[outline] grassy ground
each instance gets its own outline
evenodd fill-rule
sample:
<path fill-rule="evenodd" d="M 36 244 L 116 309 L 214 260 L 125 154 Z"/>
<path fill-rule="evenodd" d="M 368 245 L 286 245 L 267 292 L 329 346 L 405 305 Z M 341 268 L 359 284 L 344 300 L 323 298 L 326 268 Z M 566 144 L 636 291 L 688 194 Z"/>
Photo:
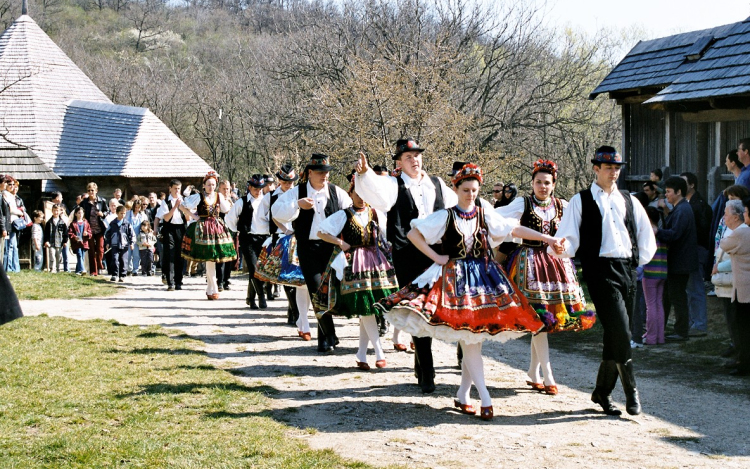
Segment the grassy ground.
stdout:
<path fill-rule="evenodd" d="M 360 463 L 344 461 L 331 451 L 313 451 L 288 434 L 305 432 L 284 426 L 267 416 L 268 395 L 275 391 L 261 386 L 245 386 L 225 371 L 213 367 L 196 347 L 200 344 L 183 336 L 169 336 L 167 331 L 155 327 L 144 329 L 103 321 L 79 321 L 41 316 L 21 319 L 5 325 L 0 330 L 0 462 L 1 468 L 83 467 L 172 468 L 299 468 L 368 467 Z"/>
<path fill-rule="evenodd" d="M 110 282 L 106 276 L 93 277 L 89 276 L 79 276 L 72 273 L 61 273 L 39 272 L 31 270 L 23 270 L 18 273 L 8 273 L 9 277 L 19 298 L 23 300 L 65 299 L 108 296 L 117 293 L 121 288 Z"/>

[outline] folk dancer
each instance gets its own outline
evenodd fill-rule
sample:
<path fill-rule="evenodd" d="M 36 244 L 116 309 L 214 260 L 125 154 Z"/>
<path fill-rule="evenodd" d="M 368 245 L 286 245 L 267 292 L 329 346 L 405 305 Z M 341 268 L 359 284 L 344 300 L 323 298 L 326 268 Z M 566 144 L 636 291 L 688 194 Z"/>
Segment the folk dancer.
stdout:
<path fill-rule="evenodd" d="M 396 141 L 396 149 L 393 159 L 399 168 L 393 176 L 378 175 L 369 167 L 366 156 L 362 153 L 356 168 L 355 182 L 359 196 L 372 207 L 387 214 L 387 236 L 393 250 L 392 257 L 399 285 L 404 286 L 408 285 L 434 262 L 410 242 L 407 236 L 412 220 L 422 219 L 435 212 L 452 207 L 457 203 L 456 193 L 448 188 L 438 176 L 430 176 L 422 169 L 423 165 L 422 155 L 425 150 L 412 137 Z M 415 348 L 415 375 L 423 393 L 431 393 L 435 391 L 432 349 L 432 336 L 413 337 Z"/>
<path fill-rule="evenodd" d="M 310 295 L 319 289 L 322 274 L 325 270 L 333 250 L 333 245 L 325 242 L 319 238 L 320 225 L 328 217 L 340 210 L 351 206 L 352 200 L 346 192 L 328 181 L 329 174 L 332 168 L 329 156 L 322 154 L 313 154 L 304 171 L 300 184 L 281 195 L 272 206 L 273 219 L 280 223 L 292 223 L 298 248 L 299 263 Z M 318 315 L 321 311 L 316 311 L 318 322 L 318 353 L 332 353 L 338 342 L 332 317 L 328 314 Z M 300 309 L 300 319 L 304 316 Z"/>
<path fill-rule="evenodd" d="M 217 283 L 219 292 L 230 289 L 230 282 L 231 274 L 237 264 L 237 260 L 233 261 L 221 263 L 216 265 Z M 234 199 L 232 198 L 231 183 L 229 180 L 225 179 L 219 185 L 219 189 L 218 190 L 229 204 L 231 209 L 234 205 Z M 231 234 L 236 251 L 239 247 L 237 240 L 237 236 L 236 232 L 232 230 L 230 236 Z M 221 212 L 220 217 L 226 222 L 226 213 Z"/>
<path fill-rule="evenodd" d="M 181 194 L 181 182 L 175 178 L 169 181 L 169 195 L 165 201 L 161 203 L 156 213 L 162 246 L 161 266 L 164 280 L 168 291 L 181 290 L 183 282 L 183 270 L 184 264 L 181 254 L 181 247 L 186 228 L 186 220 L 179 208 L 183 201 Z"/>
<path fill-rule="evenodd" d="M 386 361 L 380 339 L 376 316 L 383 315 L 373 307 L 375 303 L 397 291 L 398 287 L 393 266 L 390 259 L 390 247 L 381 230 L 380 221 L 384 215 L 366 205 L 356 192 L 353 180 L 348 191 L 354 205 L 346 209 L 336 212 L 321 223 L 318 234 L 321 239 L 335 246 L 331 259 L 322 278 L 320 288 L 312 297 L 317 309 L 333 315 L 342 315 L 348 318 L 359 316 L 360 331 L 359 348 L 356 357 L 356 367 L 365 371 L 371 370 L 367 360 L 367 351 L 368 343 L 372 343 L 376 358 L 376 368 L 386 368 Z"/>
<path fill-rule="evenodd" d="M 273 220 L 271 208 L 280 195 L 291 189 L 299 177 L 290 164 L 284 164 L 276 174 L 279 182 L 278 187 L 264 195 L 258 208 L 258 213 L 264 223 L 272 224 L 273 237 L 264 243 L 264 247 L 259 256 L 255 277 L 265 282 L 283 286 L 288 301 L 287 324 L 298 326 L 298 335 L 305 340 L 310 340 L 311 336 L 307 314 L 311 305 L 310 297 L 305 286 L 303 277 L 299 268 L 299 263 L 294 261 L 296 254 L 296 240 L 293 241 L 293 230 L 291 224 L 282 224 Z M 300 311 L 304 311 L 304 317 L 300 318 Z M 291 244 L 292 252 L 288 252 Z"/>
<path fill-rule="evenodd" d="M 642 412 L 634 375 L 631 346 L 630 319 L 633 313 L 636 287 L 636 266 L 648 264 L 656 250 L 656 241 L 647 215 L 641 204 L 625 190 L 618 190 L 616 184 L 624 160 L 612 146 L 602 146 L 596 150 L 592 163 L 596 178 L 592 185 L 574 196 L 565 211 L 557 232 L 561 242 L 547 249 L 549 253 L 561 258 L 571 258 L 577 254 L 581 262 L 583 274 L 599 320 L 604 328 L 602 360 L 591 399 L 609 415 L 620 415 L 621 411 L 614 406 L 611 396 L 619 374 L 626 397 L 626 409 L 629 414 L 636 415 Z"/>
<path fill-rule="evenodd" d="M 242 255 L 249 272 L 249 278 L 246 297 L 246 303 L 251 310 L 266 309 L 267 303 L 264 294 L 264 282 L 255 277 L 256 266 L 263 244 L 270 235 L 268 221 L 264 222 L 258 209 L 262 199 L 262 190 L 266 182 L 260 174 L 254 174 L 247 182 L 247 195 L 243 198 L 237 200 L 232 208 L 227 214 L 225 220 L 229 228 L 237 234 Z M 254 301 L 257 293 L 258 304 Z"/>
<path fill-rule="evenodd" d="M 551 370 L 547 333 L 574 330 L 583 330 L 591 328 L 595 322 L 595 313 L 587 310 L 582 290 L 577 280 L 575 267 L 570 259 L 559 259 L 547 254 L 545 242 L 530 240 L 521 240 L 520 246 L 509 256 L 505 271 L 539 315 L 546 327 L 532 338 L 527 384 L 533 388 L 553 396 L 559 392 Z M 549 236 L 555 237 L 559 223 L 568 204 L 566 200 L 553 196 L 557 177 L 557 166 L 553 161 L 540 159 L 534 163 L 532 174 L 532 194 L 514 199 L 511 203 L 495 210 L 503 217 L 519 220 L 520 225 Z"/>
<path fill-rule="evenodd" d="M 230 204 L 222 195 L 216 191 L 219 177 L 215 171 L 209 171 L 203 181 L 204 192 L 190 195 L 179 205 L 179 209 L 186 218 L 191 217 L 197 221 L 189 225 L 183 238 L 182 249 L 182 257 L 194 262 L 205 262 L 207 284 L 206 295 L 208 300 L 215 300 L 219 298 L 218 286 L 216 278 L 216 263 L 227 262 L 237 259 L 237 255 L 232 238 L 218 213 L 230 211 Z"/>
<path fill-rule="evenodd" d="M 473 164 L 467 164 L 452 178 L 458 194 L 458 204 L 452 208 L 437 211 L 425 218 L 412 220 L 408 239 L 435 264 L 396 293 L 377 304 L 385 313 L 389 322 L 417 337 L 434 337 L 449 341 L 458 341 L 463 352 L 461 384 L 453 404 L 463 413 L 474 415 L 476 411 L 470 400 L 470 387 L 474 384 L 481 398 L 480 418 L 490 420 L 494 413 L 490 395 L 485 385 L 481 345 L 484 340 L 503 341 L 540 330 L 545 326 L 526 299 L 508 279 L 499 264 L 492 258 L 490 243 L 498 244 L 510 236 L 554 240 L 530 229 L 518 226 L 518 220 L 503 218 L 492 210 L 486 211 L 475 203 L 483 179 L 481 169 Z"/>

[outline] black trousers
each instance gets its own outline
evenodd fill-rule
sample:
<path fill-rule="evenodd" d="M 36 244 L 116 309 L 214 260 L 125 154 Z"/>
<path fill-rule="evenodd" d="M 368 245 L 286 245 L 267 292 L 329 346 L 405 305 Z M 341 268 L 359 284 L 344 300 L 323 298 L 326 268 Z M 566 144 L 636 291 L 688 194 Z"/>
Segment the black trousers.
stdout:
<path fill-rule="evenodd" d="M 392 256 L 394 268 L 399 285 L 402 288 L 412 282 L 428 268 L 432 265 L 433 261 L 414 246 L 414 245 L 410 244 L 403 248 L 393 251 Z M 432 343 L 432 337 L 411 337 L 415 347 L 414 369 L 417 379 L 421 381 L 424 376 L 430 383 L 434 373 L 434 365 L 431 347 Z"/>
<path fill-rule="evenodd" d="M 162 223 L 161 228 L 163 251 L 163 257 L 161 261 L 162 269 L 167 281 L 168 286 L 181 286 L 183 282 L 184 261 L 181 255 L 182 241 L 186 230 L 184 225 L 173 225 L 169 223 Z"/>
<path fill-rule="evenodd" d="M 738 360 L 739 364 L 738 369 L 745 371 L 750 371 L 750 303 L 741 303 L 734 300 L 732 302 L 735 308 L 734 320 L 733 323 L 736 339 L 735 347 L 738 352 Z"/>
<path fill-rule="evenodd" d="M 248 292 L 247 299 L 254 299 L 256 293 L 261 298 L 263 294 L 263 282 L 254 277 L 259 255 L 262 249 L 263 244 L 269 235 L 262 235 L 250 234 L 241 236 L 239 244 L 242 254 L 247 266 L 249 274 Z"/>
<path fill-rule="evenodd" d="M 686 290 L 689 278 L 689 274 L 677 274 L 668 272 L 667 277 L 667 293 L 674 310 L 675 321 L 674 324 L 674 333 L 684 337 L 688 337 L 689 329 L 689 315 L 688 296 Z"/>
<path fill-rule="evenodd" d="M 630 345 L 631 335 L 630 327 L 631 319 L 635 309 L 636 273 L 629 259 L 598 258 L 596 265 L 586 267 L 593 268 L 593 272 L 588 272 L 584 268 L 583 275 L 588 286 L 589 292 L 596 309 L 597 316 L 604 330 L 602 360 L 613 360 L 618 363 L 625 363 L 633 357 Z"/>
<path fill-rule="evenodd" d="M 128 252 L 128 248 L 115 247 L 113 246 L 110 250 L 110 261 L 111 259 L 110 275 L 118 277 L 126 277 L 126 267 L 127 263 L 125 257 Z"/>
<path fill-rule="evenodd" d="M 316 293 L 321 283 L 321 278 L 326 268 L 334 249 L 333 245 L 323 241 L 313 240 L 309 240 L 302 242 L 298 241 L 298 255 L 300 265 L 310 297 Z M 325 314 L 317 319 L 318 325 L 318 348 L 321 350 L 329 346 L 334 346 L 338 340 L 336 334 L 333 320 L 331 314 Z"/>

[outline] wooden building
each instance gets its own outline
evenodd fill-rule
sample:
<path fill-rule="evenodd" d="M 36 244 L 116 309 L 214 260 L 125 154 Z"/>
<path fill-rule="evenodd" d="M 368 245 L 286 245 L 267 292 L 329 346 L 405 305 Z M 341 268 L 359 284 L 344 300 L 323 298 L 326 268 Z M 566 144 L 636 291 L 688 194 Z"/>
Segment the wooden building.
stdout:
<path fill-rule="evenodd" d="M 5 138 L 17 146 L 30 149 L 58 177 L 41 180 L 41 190 L 47 192 L 58 190 L 69 200 L 84 192 L 87 182 L 97 182 L 101 196 L 110 197 L 116 187 L 121 188 L 126 198 L 135 193 L 143 195 L 150 191 L 166 191 L 169 179 L 178 177 L 188 183 L 198 183 L 211 167 L 183 142 L 160 120 L 146 108 L 116 105 L 86 76 L 28 15 L 22 14 L 0 37 L 0 125 Z"/>
<path fill-rule="evenodd" d="M 654 168 L 662 168 L 665 177 L 687 171 L 695 173 L 700 181 L 698 189 L 710 201 L 725 187 L 733 182 L 733 177 L 724 168 L 726 152 L 737 147 L 738 140 L 750 136 L 750 18 L 742 22 L 641 42 L 637 44 L 590 95 L 591 100 L 605 92 L 621 106 L 623 124 L 621 150 L 628 162 L 621 177 L 621 185 L 635 191 L 646 181 Z"/>

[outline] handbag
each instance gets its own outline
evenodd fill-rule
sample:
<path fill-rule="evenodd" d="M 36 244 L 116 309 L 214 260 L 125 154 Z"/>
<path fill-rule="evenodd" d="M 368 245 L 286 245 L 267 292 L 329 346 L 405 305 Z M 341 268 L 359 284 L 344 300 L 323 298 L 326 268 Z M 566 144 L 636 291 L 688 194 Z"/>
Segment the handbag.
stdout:
<path fill-rule="evenodd" d="M 18 217 L 12 222 L 12 226 L 15 231 L 19 231 L 19 232 L 26 228 L 27 224 L 25 219 L 23 218 L 25 217 Z"/>
<path fill-rule="evenodd" d="M 715 286 L 720 287 L 732 287 L 733 283 L 732 272 L 730 271 L 720 271 L 711 276 L 711 281 Z M 724 259 L 725 253 L 722 251 L 718 257 L 715 262 L 718 266 Z"/>
<path fill-rule="evenodd" d="M 731 272 L 719 272 L 711 276 L 711 281 L 715 286 L 720 287 L 731 287 L 733 283 L 732 274 Z"/>

